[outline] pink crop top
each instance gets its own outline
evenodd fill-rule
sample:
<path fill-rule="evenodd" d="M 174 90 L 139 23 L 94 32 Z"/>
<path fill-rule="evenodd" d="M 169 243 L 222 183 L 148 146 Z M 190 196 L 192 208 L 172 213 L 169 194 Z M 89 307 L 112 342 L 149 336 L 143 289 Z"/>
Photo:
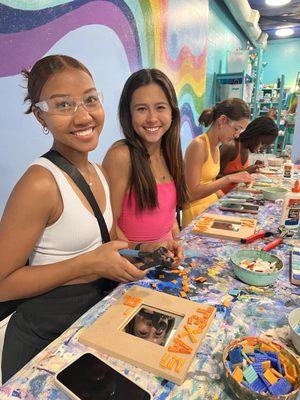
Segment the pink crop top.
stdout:
<path fill-rule="evenodd" d="M 118 225 L 129 241 L 138 242 L 149 242 L 158 241 L 166 239 L 172 239 L 172 229 L 175 221 L 176 213 L 176 206 L 177 202 L 176 189 L 174 182 L 169 182 L 165 183 L 157 183 L 157 189 L 158 207 L 152 209 L 148 209 L 140 211 L 137 205 L 137 199 L 135 191 L 133 190 L 130 198 L 129 192 L 125 194 L 122 204 L 121 214 L 118 221 Z"/>

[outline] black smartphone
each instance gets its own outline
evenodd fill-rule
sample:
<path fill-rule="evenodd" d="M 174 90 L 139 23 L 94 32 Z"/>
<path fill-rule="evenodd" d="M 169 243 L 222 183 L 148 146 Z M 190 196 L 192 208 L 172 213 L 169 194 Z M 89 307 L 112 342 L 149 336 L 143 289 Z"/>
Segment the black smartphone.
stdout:
<path fill-rule="evenodd" d="M 109 365 L 91 353 L 85 353 L 71 363 L 55 375 L 55 384 L 72 399 L 79 400 L 122 400 L 126 399 L 135 400 L 151 400 L 152 396 L 149 392 L 142 388 L 122 374 L 117 371 Z"/>

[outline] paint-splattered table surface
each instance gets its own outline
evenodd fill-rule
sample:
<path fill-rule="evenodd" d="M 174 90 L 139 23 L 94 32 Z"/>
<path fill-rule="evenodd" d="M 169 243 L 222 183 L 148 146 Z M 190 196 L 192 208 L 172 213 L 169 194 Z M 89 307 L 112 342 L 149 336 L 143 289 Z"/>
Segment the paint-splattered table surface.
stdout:
<path fill-rule="evenodd" d="M 207 278 L 206 282 L 194 284 L 196 288 L 187 293 L 190 299 L 197 302 L 209 303 L 217 307 L 217 314 L 211 327 L 198 351 L 183 385 L 179 386 L 163 380 L 129 364 L 101 354 L 102 357 L 152 393 L 154 399 L 166 399 L 191 400 L 196 399 L 215 400 L 232 399 L 233 395 L 226 386 L 222 364 L 222 353 L 225 346 L 236 337 L 264 335 L 281 341 L 293 350 L 293 346 L 290 340 L 287 316 L 293 309 L 300 306 L 300 288 L 289 283 L 289 254 L 291 247 L 288 241 L 270 252 L 283 260 L 285 268 L 274 285 L 266 288 L 251 287 L 237 280 L 234 275 L 230 257 L 233 253 L 242 248 L 262 249 L 267 239 L 261 239 L 249 245 L 241 245 L 240 243 L 201 236 L 191 233 L 191 227 L 187 227 L 180 235 L 187 259 L 186 263 L 193 261 L 196 266 L 190 270 L 189 278 L 203 276 Z M 67 399 L 64 394 L 55 387 L 53 378 L 55 373 L 76 356 L 89 350 L 78 342 L 78 337 L 84 328 L 89 326 L 115 302 L 131 285 L 122 285 L 90 310 L 78 320 L 62 335 L 37 356 L 0 389 L 0 399 L 52 399 Z M 258 213 L 258 229 L 276 230 L 280 213 L 280 206 L 269 201 Z M 156 280 L 152 271 L 149 276 L 138 284 L 147 287 L 157 283 L 157 289 L 174 294 L 179 294 L 180 286 L 168 281 Z M 238 289 L 240 297 L 234 297 L 228 294 L 231 289 Z M 208 211 L 221 214 L 216 204 Z"/>

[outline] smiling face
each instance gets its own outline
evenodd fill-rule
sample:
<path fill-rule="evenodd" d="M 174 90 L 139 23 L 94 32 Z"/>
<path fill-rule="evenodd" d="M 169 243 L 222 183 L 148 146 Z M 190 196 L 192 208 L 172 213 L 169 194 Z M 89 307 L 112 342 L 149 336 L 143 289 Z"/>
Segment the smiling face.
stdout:
<path fill-rule="evenodd" d="M 130 107 L 132 126 L 137 135 L 144 141 L 145 145 L 149 144 L 160 143 L 162 136 L 167 132 L 171 125 L 172 121 L 172 113 L 170 105 L 164 92 L 158 84 L 154 83 L 150 83 L 150 84 L 142 86 L 135 90 L 132 96 Z"/>
<path fill-rule="evenodd" d="M 74 114 L 66 115 L 42 111 L 37 108 L 34 109 L 34 114 L 40 123 L 48 128 L 52 134 L 54 139 L 54 148 L 64 154 L 67 154 L 71 151 L 86 152 L 93 150 L 97 147 L 100 134 L 102 130 L 104 122 L 104 111 L 101 104 L 92 111 L 87 111 L 83 104 L 79 104 Z M 72 68 L 68 68 L 52 75 L 47 81 L 42 89 L 39 101 L 45 101 L 50 100 L 55 103 L 57 108 L 65 107 L 65 99 L 72 96 L 79 103 L 84 97 L 85 101 L 89 101 L 89 94 L 93 99 L 97 91 L 93 80 L 89 74 L 79 69 Z"/>

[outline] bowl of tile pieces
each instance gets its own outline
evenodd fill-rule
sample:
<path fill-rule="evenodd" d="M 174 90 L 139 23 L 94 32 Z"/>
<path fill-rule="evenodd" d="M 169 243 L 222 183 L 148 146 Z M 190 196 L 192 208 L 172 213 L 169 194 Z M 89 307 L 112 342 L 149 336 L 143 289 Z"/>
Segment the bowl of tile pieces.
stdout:
<path fill-rule="evenodd" d="M 277 257 L 269 253 L 264 251 L 248 250 L 240 250 L 231 256 L 231 260 L 233 264 L 234 274 L 242 281 L 250 285 L 257 286 L 266 286 L 274 284 L 283 268 L 283 264 L 281 260 Z"/>
<path fill-rule="evenodd" d="M 300 390 L 300 365 L 293 353 L 280 343 L 270 340 L 258 337 L 242 337 L 233 341 L 224 349 L 223 356 L 223 364 L 225 371 L 226 382 L 238 400 L 296 400 Z"/>

